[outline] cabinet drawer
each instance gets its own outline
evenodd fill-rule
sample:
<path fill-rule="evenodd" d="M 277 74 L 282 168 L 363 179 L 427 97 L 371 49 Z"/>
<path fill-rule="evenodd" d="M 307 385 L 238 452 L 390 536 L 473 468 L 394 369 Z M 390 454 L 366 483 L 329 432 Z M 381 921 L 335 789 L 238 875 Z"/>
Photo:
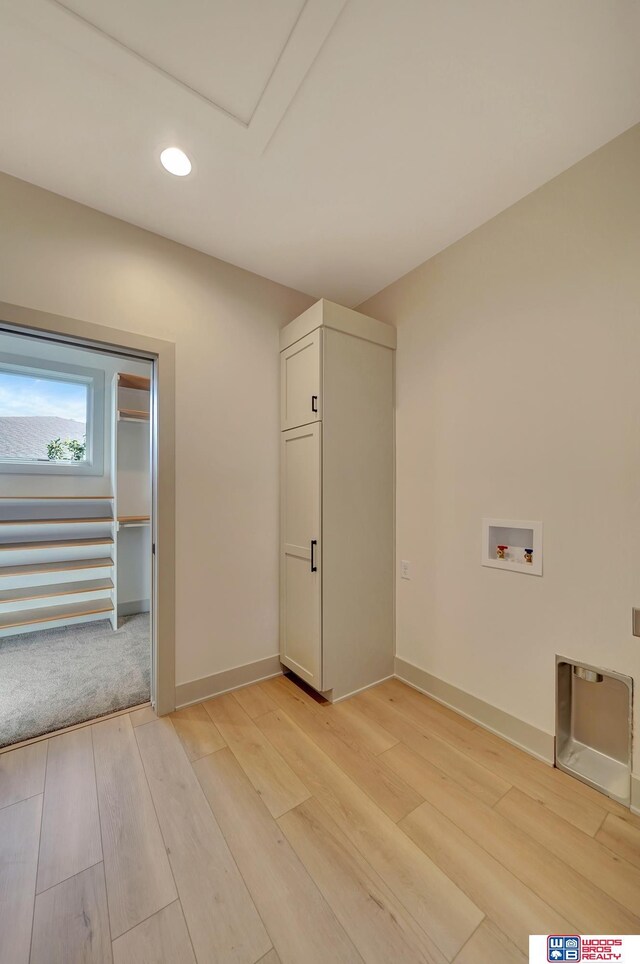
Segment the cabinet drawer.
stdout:
<path fill-rule="evenodd" d="M 281 427 L 282 431 L 319 421 L 321 417 L 321 331 L 317 330 L 301 339 L 281 352 Z"/>

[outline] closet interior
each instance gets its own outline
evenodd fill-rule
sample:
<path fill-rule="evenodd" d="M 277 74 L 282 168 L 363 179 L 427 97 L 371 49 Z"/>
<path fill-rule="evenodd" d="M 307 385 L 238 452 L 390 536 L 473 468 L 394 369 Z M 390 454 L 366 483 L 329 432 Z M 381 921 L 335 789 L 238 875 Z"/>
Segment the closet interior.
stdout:
<path fill-rule="evenodd" d="M 152 516 L 152 362 L 0 331 L 0 747 L 151 700 Z"/>
<path fill-rule="evenodd" d="M 149 611 L 151 577 L 150 378 L 119 372 L 114 376 L 112 390 L 113 404 L 111 458 L 112 493 L 105 495 L 48 495 L 45 475 L 41 495 L 0 496 L 0 637 L 107 619 L 115 631 L 120 617 Z M 81 489 L 83 479 L 74 480 L 75 489 Z"/>
<path fill-rule="evenodd" d="M 114 376 L 113 393 L 116 409 L 112 423 L 114 428 L 112 477 L 114 481 L 114 510 L 116 535 L 114 557 L 115 576 L 114 585 L 114 610 L 118 617 L 150 611 L 151 551 L 150 404 L 150 378 L 119 372 Z"/>

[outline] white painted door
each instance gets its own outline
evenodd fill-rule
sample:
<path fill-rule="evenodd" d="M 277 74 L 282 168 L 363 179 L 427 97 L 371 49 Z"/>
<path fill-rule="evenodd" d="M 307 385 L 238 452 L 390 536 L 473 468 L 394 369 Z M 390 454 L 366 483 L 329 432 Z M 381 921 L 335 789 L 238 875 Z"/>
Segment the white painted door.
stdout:
<path fill-rule="evenodd" d="M 321 400 L 320 395 L 321 373 L 321 331 L 318 329 L 281 352 L 281 429 L 285 430 L 318 421 L 321 417 Z"/>
<path fill-rule="evenodd" d="M 322 689 L 321 665 L 321 425 L 314 424 L 281 433 L 281 660 L 288 668 L 317 689 Z"/>

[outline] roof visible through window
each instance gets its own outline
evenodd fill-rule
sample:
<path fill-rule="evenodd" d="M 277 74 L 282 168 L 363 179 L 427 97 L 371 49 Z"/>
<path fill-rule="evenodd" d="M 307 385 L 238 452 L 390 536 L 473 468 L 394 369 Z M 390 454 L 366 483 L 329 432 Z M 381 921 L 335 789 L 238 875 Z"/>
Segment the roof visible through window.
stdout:
<path fill-rule="evenodd" d="M 88 400 L 88 386 L 85 382 L 47 377 L 37 374 L 0 370 L 0 461 L 42 461 L 77 462 L 86 460 L 86 443 Z"/>

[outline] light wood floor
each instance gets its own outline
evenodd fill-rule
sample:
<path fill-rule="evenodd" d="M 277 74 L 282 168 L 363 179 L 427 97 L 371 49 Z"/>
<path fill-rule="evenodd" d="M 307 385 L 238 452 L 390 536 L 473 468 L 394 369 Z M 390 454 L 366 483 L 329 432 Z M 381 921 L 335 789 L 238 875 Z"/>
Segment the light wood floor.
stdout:
<path fill-rule="evenodd" d="M 320 703 L 283 676 L 194 706 L 158 721 L 150 708 L 107 720 L 0 756 L 0 964 L 72 964 L 76 962 L 294 964 L 341 962 L 496 964 L 526 961 L 529 933 L 640 933 L 640 819 L 607 798 L 528 756 L 394 679 L 335 707 Z"/>

